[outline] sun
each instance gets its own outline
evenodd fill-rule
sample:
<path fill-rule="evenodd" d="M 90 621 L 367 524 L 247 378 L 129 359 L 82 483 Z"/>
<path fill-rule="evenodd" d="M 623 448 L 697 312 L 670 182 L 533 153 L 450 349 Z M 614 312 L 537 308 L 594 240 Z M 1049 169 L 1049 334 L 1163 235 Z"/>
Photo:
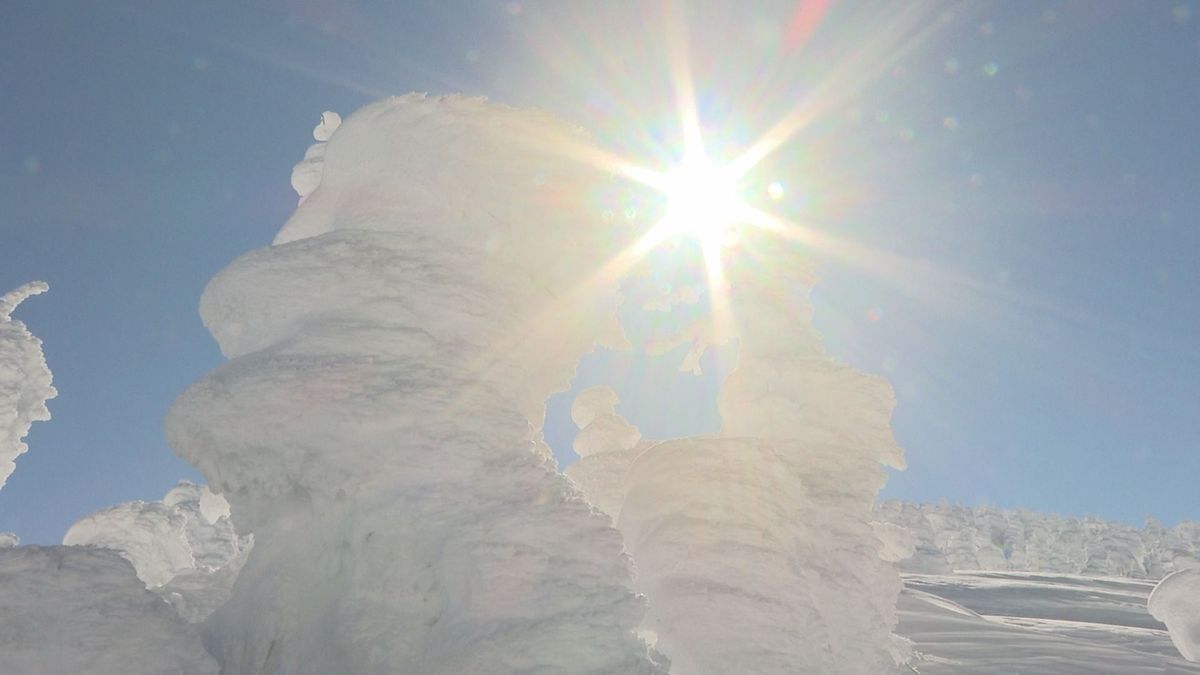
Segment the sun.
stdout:
<path fill-rule="evenodd" d="M 721 253 L 730 238 L 731 230 L 745 219 L 748 209 L 740 194 L 740 176 L 728 167 L 716 164 L 701 152 L 694 152 L 673 168 L 663 173 L 658 187 L 666 199 L 666 211 L 663 219 L 647 233 L 641 242 L 644 249 L 652 248 L 663 242 L 680 236 L 693 238 L 700 246 L 710 278 L 719 278 L 721 274 Z"/>
<path fill-rule="evenodd" d="M 671 230 L 692 236 L 704 244 L 720 245 L 725 238 L 727 228 L 735 224 L 742 214 L 744 206 L 738 192 L 738 178 L 728 169 L 716 166 L 706 158 L 702 157 L 683 163 L 665 175 L 665 194 L 667 201 L 667 212 L 664 221 Z"/>

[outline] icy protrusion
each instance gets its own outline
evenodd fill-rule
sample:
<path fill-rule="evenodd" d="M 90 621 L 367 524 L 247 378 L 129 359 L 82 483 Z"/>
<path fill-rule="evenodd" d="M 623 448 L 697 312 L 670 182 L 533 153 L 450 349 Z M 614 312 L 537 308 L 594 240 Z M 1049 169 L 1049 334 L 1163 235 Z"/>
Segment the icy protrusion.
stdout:
<path fill-rule="evenodd" d="M 207 485 L 199 485 L 183 480 L 163 497 L 163 503 L 169 506 L 179 506 L 192 509 L 200 514 L 207 523 L 215 524 L 222 518 L 230 516 L 230 506 L 224 497 L 211 491 Z"/>
<path fill-rule="evenodd" d="M 47 366 L 42 350 L 42 342 L 28 331 L 24 323 L 11 317 L 12 313 L 26 298 L 48 291 L 48 284 L 39 281 L 26 284 L 0 297 L 0 489 L 15 469 L 15 459 L 29 449 L 22 439 L 27 435 L 33 421 L 43 421 L 51 418 L 45 401 L 58 395 L 52 384 L 52 374 Z"/>
<path fill-rule="evenodd" d="M 436 673 L 593 672 L 648 673 L 662 671 L 636 633 L 645 604 L 630 588 L 632 572 L 618 533 L 571 489 L 539 441 L 546 396 L 569 386 L 578 358 L 615 327 L 616 281 L 599 272 L 628 244 L 621 229 L 604 223 L 589 199 L 612 179 L 574 158 L 587 139 L 549 116 L 505 108 L 474 99 L 409 96 L 377 102 L 347 118 L 328 143 L 320 186 L 297 210 L 271 246 L 245 255 L 212 279 L 201 302 L 201 315 L 230 361 L 181 395 L 168 417 L 168 434 L 175 451 L 196 465 L 229 500 L 238 529 L 255 533 L 255 545 L 227 603 L 205 622 L 206 644 L 228 672 L 389 672 Z"/>
<path fill-rule="evenodd" d="M 201 674 L 218 672 L 217 665 L 203 647 L 195 627 L 185 624 L 166 603 L 145 589 L 128 562 L 113 551 L 89 548 L 26 546 L 0 549 L 0 670 L 6 673 L 119 673 L 131 675 L 173 673 Z"/>
<path fill-rule="evenodd" d="M 1200 569 L 1180 569 L 1162 579 L 1149 597 L 1147 605 L 1149 612 L 1157 619 L 1166 625 L 1172 641 L 1183 657 L 1191 661 L 1200 661 Z"/>
<path fill-rule="evenodd" d="M 574 441 L 573 448 L 581 458 L 590 456 L 598 452 L 628 450 L 634 447 L 642 437 L 637 428 L 616 414 L 616 406 L 619 400 L 615 392 L 609 387 L 600 386 L 587 389 L 580 393 L 574 402 L 571 410 L 572 420 L 582 429 Z"/>
<path fill-rule="evenodd" d="M 251 537 L 238 536 L 228 516 L 229 506 L 222 497 L 213 494 L 207 487 L 182 480 L 161 502 L 127 502 L 96 512 L 75 523 L 64 536 L 63 544 L 73 546 L 88 546 L 112 549 L 130 562 L 145 585 L 176 606 L 205 607 L 213 609 L 223 603 L 251 544 Z M 202 612 L 189 610 L 181 612 L 188 620 L 197 621 L 203 618 Z"/>
<path fill-rule="evenodd" d="M 313 131 L 313 138 L 319 142 L 325 142 L 329 140 L 340 125 L 342 120 L 341 116 L 337 112 L 331 111 L 326 111 L 322 114 L 318 124 Z"/>
<path fill-rule="evenodd" d="M 20 543 L 19 537 L 15 534 L 10 532 L 0 532 L 0 548 L 10 548 L 18 546 Z"/>
<path fill-rule="evenodd" d="M 307 149 L 304 159 L 293 168 L 291 179 L 292 186 L 299 196 L 299 204 L 303 204 L 306 199 L 315 191 L 320 184 L 322 179 L 326 143 L 333 135 L 341 123 L 341 118 L 338 113 L 331 111 L 326 111 L 322 115 L 318 124 L 312 132 L 313 137 L 318 143 L 312 145 Z"/>

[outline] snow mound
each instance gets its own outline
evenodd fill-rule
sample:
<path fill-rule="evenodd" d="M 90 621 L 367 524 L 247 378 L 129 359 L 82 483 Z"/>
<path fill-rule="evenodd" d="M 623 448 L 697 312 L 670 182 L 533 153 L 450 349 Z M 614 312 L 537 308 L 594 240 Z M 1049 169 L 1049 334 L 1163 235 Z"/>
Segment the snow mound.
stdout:
<path fill-rule="evenodd" d="M 0 296 L 0 489 L 15 469 L 15 459 L 29 449 L 23 441 L 33 422 L 51 419 L 45 402 L 58 394 L 51 384 L 52 375 L 45 361 L 41 346 L 42 342 L 27 330 L 25 324 L 11 317 L 12 312 L 27 298 L 47 291 L 49 287 L 45 282 L 32 282 Z"/>
<path fill-rule="evenodd" d="M 197 608 L 214 609 L 227 599 L 233 580 L 251 545 L 251 538 L 238 536 L 229 517 L 229 506 L 222 497 L 214 494 L 205 486 L 182 481 L 159 502 L 128 502 L 96 512 L 75 523 L 64 536 L 63 544 L 71 546 L 90 546 L 114 550 L 131 563 L 145 585 L 172 603 L 188 621 L 199 621 L 208 614 Z"/>
<path fill-rule="evenodd" d="M 201 301 L 201 316 L 230 361 L 188 389 L 173 406 L 166 426 L 174 450 L 199 468 L 229 501 L 238 531 L 253 532 L 256 542 L 227 602 L 205 622 L 205 642 L 227 672 L 594 672 L 651 673 L 665 669 L 635 633 L 645 603 L 632 591 L 632 566 L 607 518 L 594 512 L 557 471 L 540 434 L 546 396 L 568 386 L 578 359 L 600 340 L 621 336 L 615 317 L 616 280 L 599 273 L 625 243 L 622 232 L 604 223 L 590 198 L 612 178 L 569 158 L 581 134 L 546 115 L 494 106 L 473 98 L 409 96 L 378 101 L 348 117 L 328 140 L 320 182 L 279 233 L 275 246 L 246 254 L 212 279 Z"/>
<path fill-rule="evenodd" d="M 1160 581 L 1148 599 L 1147 606 L 1150 613 L 1166 625 L 1174 644 L 1183 657 L 1191 661 L 1200 661 L 1200 569 L 1191 568 L 1177 571 L 1169 575 Z"/>
<path fill-rule="evenodd" d="M 64 675 L 82 673 L 107 674 L 218 673 L 217 665 L 204 649 L 195 628 L 181 621 L 167 604 L 144 588 L 129 563 L 112 551 L 85 548 L 28 546 L 0 549 L 0 658 L 4 672 Z"/>

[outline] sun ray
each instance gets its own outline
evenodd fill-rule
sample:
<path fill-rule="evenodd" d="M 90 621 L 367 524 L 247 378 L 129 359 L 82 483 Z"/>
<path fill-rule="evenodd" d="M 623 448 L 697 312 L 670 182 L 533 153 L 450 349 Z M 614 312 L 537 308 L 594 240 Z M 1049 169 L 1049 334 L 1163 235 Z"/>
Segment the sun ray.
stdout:
<path fill-rule="evenodd" d="M 929 20 L 929 5 L 925 3 L 902 4 L 874 24 L 880 28 L 866 31 L 873 39 L 863 41 L 866 45 L 838 62 L 803 101 L 777 121 L 758 139 L 730 163 L 732 170 L 740 175 L 748 172 L 761 161 L 781 148 L 815 120 L 844 105 L 867 85 L 892 68 L 901 57 L 919 46 L 941 27 L 940 23 Z"/>

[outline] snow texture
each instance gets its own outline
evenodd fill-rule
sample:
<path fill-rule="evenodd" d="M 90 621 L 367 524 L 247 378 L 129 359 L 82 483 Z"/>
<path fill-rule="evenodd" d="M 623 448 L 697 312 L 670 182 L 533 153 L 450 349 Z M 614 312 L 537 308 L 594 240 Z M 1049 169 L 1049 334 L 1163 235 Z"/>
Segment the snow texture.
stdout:
<path fill-rule="evenodd" d="M 1200 661 L 1200 568 L 1188 568 L 1174 572 L 1161 580 L 1148 599 L 1147 606 L 1150 613 L 1166 625 L 1175 646 L 1184 657 L 1191 661 Z"/>
<path fill-rule="evenodd" d="M 175 451 L 194 464 L 229 501 L 238 531 L 254 533 L 256 543 L 227 603 L 205 621 L 205 643 L 227 672 L 661 673 L 665 664 L 635 635 L 645 604 L 632 590 L 632 566 L 607 518 L 591 509 L 557 470 L 540 434 L 546 396 L 568 387 L 578 359 L 598 342 L 623 338 L 614 316 L 616 281 L 598 273 L 625 242 L 589 201 L 612 178 L 566 157 L 584 137 L 550 116 L 491 105 L 475 98 L 408 96 L 380 101 L 352 114 L 328 137 L 319 184 L 282 229 L 274 246 L 246 254 L 212 279 L 201 300 L 201 316 L 230 361 L 185 391 L 168 415 L 168 434 Z"/>
<path fill-rule="evenodd" d="M 159 502 L 134 501 L 111 507 L 92 514 L 75 523 L 65 535 L 63 543 L 72 546 L 89 546 L 112 549 L 130 562 L 145 585 L 171 603 L 186 620 L 198 622 L 228 598 L 231 586 L 251 546 L 251 538 L 239 536 L 232 525 L 228 503 L 205 486 L 182 481 Z"/>
<path fill-rule="evenodd" d="M 1012 673 L 1063 675 L 1168 673 L 1179 675 L 1200 673 L 1200 665 L 1183 660 L 1164 627 L 1147 612 L 1146 605 L 1154 585 L 1152 581 L 1123 578 L 1018 572 L 967 572 L 944 575 L 905 575 L 906 588 L 899 601 L 899 632 L 914 642 L 913 671 L 929 675 L 948 675 Z"/>
<path fill-rule="evenodd" d="M 91 548 L 26 546 L 0 549 L 0 668 L 4 673 L 51 675 L 93 674 L 97 675 L 185 673 L 189 675 L 219 672 L 216 663 L 204 650 L 196 630 L 177 617 L 171 607 L 145 588 L 128 562 L 112 551 Z"/>
<path fill-rule="evenodd" d="M 1200 559 L 1200 523 L 1184 521 L 1173 528 L 1165 528 L 1151 518 L 1143 528 L 1092 518 L 1061 517 L 1020 510 L 911 503 L 888 501 L 876 507 L 876 519 L 908 529 L 914 541 L 915 553 L 898 563 L 902 570 L 914 572 L 943 573 L 955 570 L 1027 571 L 1049 573 L 1090 574 L 1156 579 Z"/>
<path fill-rule="evenodd" d="M 29 449 L 23 440 L 34 421 L 50 420 L 50 413 L 44 402 L 58 394 L 51 384 L 52 375 L 46 364 L 42 350 L 42 342 L 27 330 L 25 324 L 11 317 L 12 312 L 27 298 L 47 291 L 49 287 L 45 282 L 34 282 L 24 285 L 0 297 L 0 489 L 15 469 L 15 459 Z"/>

